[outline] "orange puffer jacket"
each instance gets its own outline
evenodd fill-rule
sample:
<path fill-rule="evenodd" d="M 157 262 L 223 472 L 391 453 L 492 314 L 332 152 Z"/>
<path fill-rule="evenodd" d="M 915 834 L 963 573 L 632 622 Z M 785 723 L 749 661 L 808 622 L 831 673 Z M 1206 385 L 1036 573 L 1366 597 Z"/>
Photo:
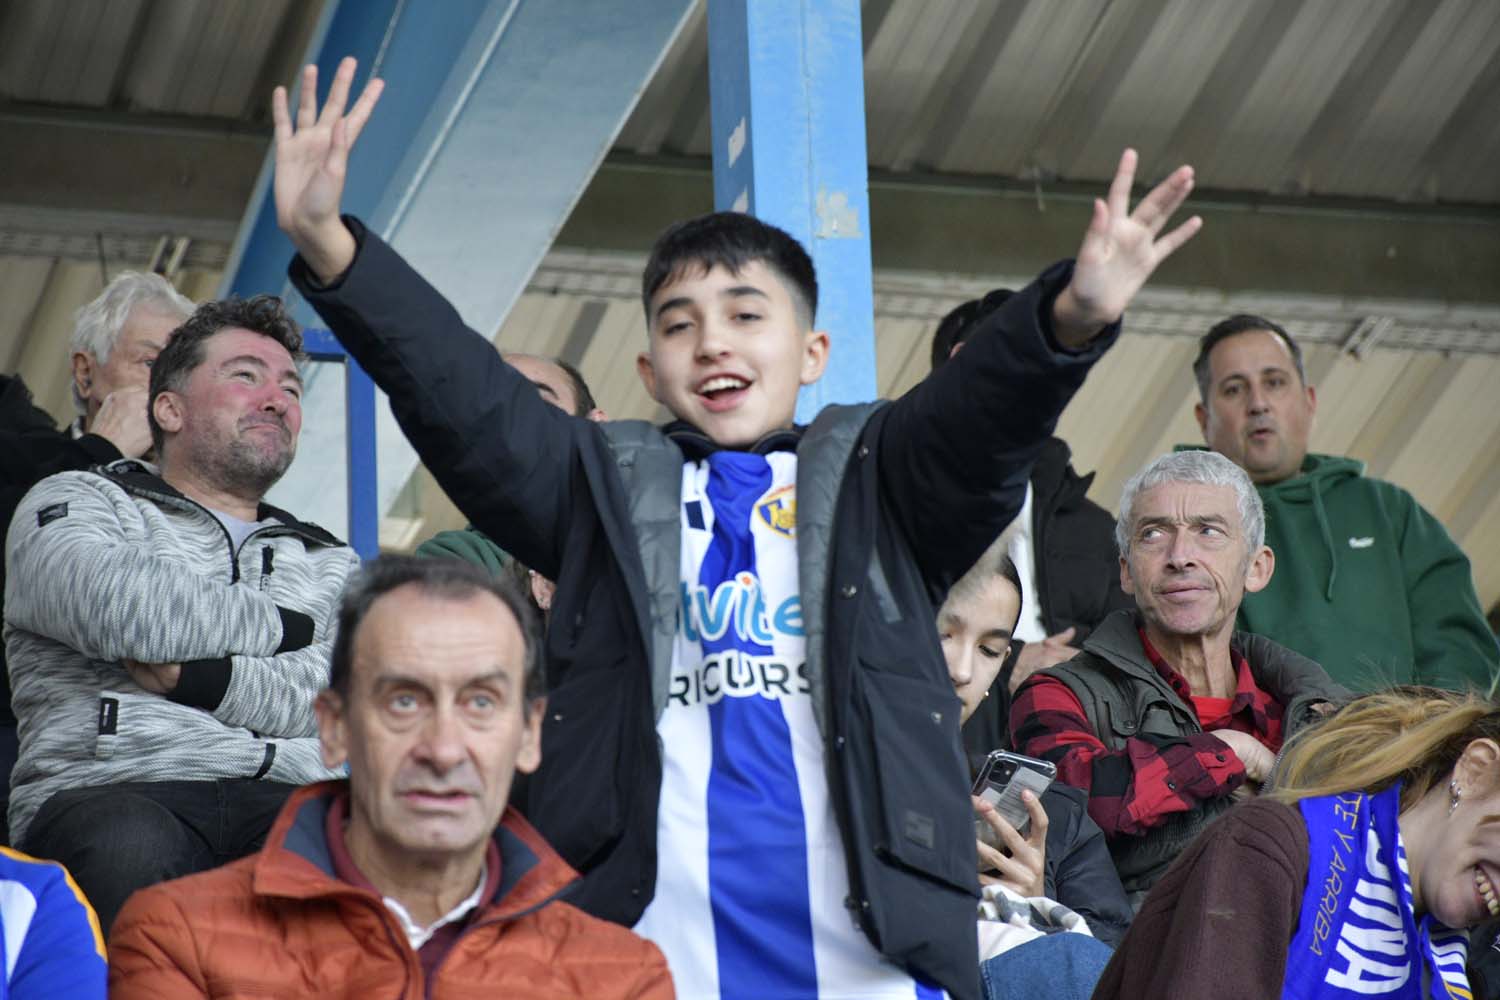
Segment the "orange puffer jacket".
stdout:
<path fill-rule="evenodd" d="M 117 917 L 110 940 L 110 996 L 119 999 L 348 997 L 366 1000 L 455 1000 L 508 997 L 672 1000 L 674 993 L 665 960 L 657 947 L 622 927 L 599 920 L 556 898 L 578 876 L 519 814 L 508 810 L 494 836 L 501 855 L 501 883 L 494 900 L 477 912 L 436 969 L 432 988 L 427 990 L 419 960 L 399 924 L 378 896 L 336 878 L 324 830 L 328 808 L 344 784 L 330 781 L 298 790 L 287 802 L 260 852 L 221 868 L 154 886 L 136 893 Z"/>

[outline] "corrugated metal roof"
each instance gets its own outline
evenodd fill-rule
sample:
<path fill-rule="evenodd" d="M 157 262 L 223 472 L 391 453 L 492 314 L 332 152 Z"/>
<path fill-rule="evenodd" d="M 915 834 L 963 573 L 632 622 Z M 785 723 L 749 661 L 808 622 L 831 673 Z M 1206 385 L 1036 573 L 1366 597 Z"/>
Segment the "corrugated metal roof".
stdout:
<path fill-rule="evenodd" d="M 899 172 L 918 170 L 1024 180 L 1107 181 L 1125 144 L 1141 148 L 1143 176 L 1161 175 L 1183 161 L 1195 164 L 1200 187 L 1248 192 L 1490 204 L 1500 201 L 1500 172 L 1492 168 L 1500 137 L 1500 4 L 1485 0 L 937 0 L 881 5 L 864 3 L 885 13 L 867 26 L 865 80 L 871 168 Z M 618 141 L 619 148 L 638 154 L 709 155 L 705 18 L 699 15 L 682 35 Z"/>
<path fill-rule="evenodd" d="M 321 4 L 281 0 L 20 0 L 6 5 L 0 15 L 0 100 L 63 106 L 227 119 L 238 122 L 269 122 L 268 91 L 294 69 Z"/>

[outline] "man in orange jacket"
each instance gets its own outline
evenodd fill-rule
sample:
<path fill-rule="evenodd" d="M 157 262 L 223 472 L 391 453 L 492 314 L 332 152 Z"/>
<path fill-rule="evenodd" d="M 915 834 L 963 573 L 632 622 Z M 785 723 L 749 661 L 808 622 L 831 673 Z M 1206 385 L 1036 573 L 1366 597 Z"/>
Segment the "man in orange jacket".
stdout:
<path fill-rule="evenodd" d="M 370 565 L 344 597 L 329 684 L 316 704 L 324 761 L 332 769 L 348 764 L 349 780 L 308 786 L 292 795 L 260 852 L 231 865 L 143 890 L 131 898 L 115 923 L 110 945 L 111 997 L 167 998 L 239 995 L 389 998 L 530 996 L 671 999 L 674 990 L 660 950 L 626 929 L 589 916 L 558 898 L 578 876 L 506 802 L 515 772 L 531 773 L 540 762 L 541 672 L 534 614 L 512 584 L 459 561 L 385 557 Z"/>

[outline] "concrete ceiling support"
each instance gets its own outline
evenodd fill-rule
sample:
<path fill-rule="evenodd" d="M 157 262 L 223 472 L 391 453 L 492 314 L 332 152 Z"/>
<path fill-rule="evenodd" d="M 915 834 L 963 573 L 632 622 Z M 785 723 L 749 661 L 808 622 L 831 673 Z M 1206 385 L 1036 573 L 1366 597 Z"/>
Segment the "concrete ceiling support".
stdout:
<path fill-rule="evenodd" d="M 165 226 L 196 239 L 226 239 L 252 188 L 268 136 L 261 130 L 182 116 L 134 115 L 0 103 L 0 134 L 6 158 L 0 173 L 0 211 L 43 218 L 65 214 L 72 217 L 103 214 L 118 222 L 137 221 L 128 231 L 162 232 Z"/>
<path fill-rule="evenodd" d="M 1203 214 L 1206 228 L 1187 250 L 1167 261 L 1151 285 L 1198 288 L 1231 295 L 1326 296 L 1339 298 L 1419 302 L 1429 305 L 1500 305 L 1500 212 L 1489 206 L 1426 206 L 1316 198 L 1275 198 L 1197 190 L 1185 210 Z M 876 270 L 978 275 L 1035 274 L 1050 261 L 1076 252 L 1091 201 L 1102 189 L 1074 184 L 1031 185 L 946 175 L 873 174 L 868 185 Z M 603 165 L 556 242 L 563 247 L 638 252 L 667 221 L 710 208 L 713 188 L 708 164 L 699 159 L 613 156 Z"/>

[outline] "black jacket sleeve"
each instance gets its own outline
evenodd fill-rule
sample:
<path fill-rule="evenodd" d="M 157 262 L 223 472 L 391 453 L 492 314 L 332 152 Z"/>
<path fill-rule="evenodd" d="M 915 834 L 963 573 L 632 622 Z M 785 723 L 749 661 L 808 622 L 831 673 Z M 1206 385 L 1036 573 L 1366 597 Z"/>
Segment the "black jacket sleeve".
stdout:
<path fill-rule="evenodd" d="M 0 489 L 4 490 L 5 503 L 3 513 L 7 526 L 21 497 L 40 480 L 58 472 L 80 470 L 117 460 L 123 456 L 112 443 L 99 435 L 85 434 L 76 439 L 54 427 L 51 416 L 34 404 L 29 391 L 19 376 L 0 376 Z"/>
<path fill-rule="evenodd" d="M 1087 797 L 1081 790 L 1055 783 L 1043 793 L 1042 803 L 1049 817 L 1045 866 L 1046 893 L 1084 918 L 1096 938 L 1113 947 L 1118 944 L 1130 923 L 1132 912 L 1102 831 L 1087 814 Z"/>
<path fill-rule="evenodd" d="M 33 404 L 29 390 L 19 376 L 0 376 L 0 600 L 5 587 L 4 542 L 17 507 L 28 491 L 44 478 L 60 472 L 80 470 L 119 459 L 121 455 L 111 442 L 99 435 L 85 434 L 76 439 L 54 427 L 50 415 Z M 3 644 L 0 644 L 0 725 L 15 723 L 11 709 L 8 673 L 5 667 Z"/>
<path fill-rule="evenodd" d="M 935 601 L 973 563 L 1021 509 L 1032 463 L 1091 366 L 1118 337 L 1119 324 L 1112 325 L 1081 352 L 1061 349 L 1052 337 L 1051 316 L 1054 300 L 1071 279 L 1072 265 L 1066 261 L 1049 268 L 1038 279 L 979 320 L 961 352 L 895 403 L 884 421 L 878 445 L 883 497 L 905 532 Z"/>
<path fill-rule="evenodd" d="M 59 472 L 81 470 L 120 459 L 123 455 L 106 438 L 87 433 L 76 439 L 54 427 L 50 416 L 32 403 L 30 393 L 19 376 L 0 376 L 0 536 L 4 535 L 20 501 L 31 488 L 43 479 Z"/>
<path fill-rule="evenodd" d="M 335 336 L 387 395 L 404 434 L 450 498 L 480 530 L 530 568 L 555 579 L 559 568 L 562 536 L 571 516 L 579 440 L 597 428 L 543 401 L 533 385 L 504 361 L 489 340 L 468 328 L 455 309 L 396 252 L 356 220 L 345 217 L 359 247 L 349 270 L 334 284 L 321 286 L 300 256 L 293 260 L 289 273 L 294 284 L 329 325 Z"/>

